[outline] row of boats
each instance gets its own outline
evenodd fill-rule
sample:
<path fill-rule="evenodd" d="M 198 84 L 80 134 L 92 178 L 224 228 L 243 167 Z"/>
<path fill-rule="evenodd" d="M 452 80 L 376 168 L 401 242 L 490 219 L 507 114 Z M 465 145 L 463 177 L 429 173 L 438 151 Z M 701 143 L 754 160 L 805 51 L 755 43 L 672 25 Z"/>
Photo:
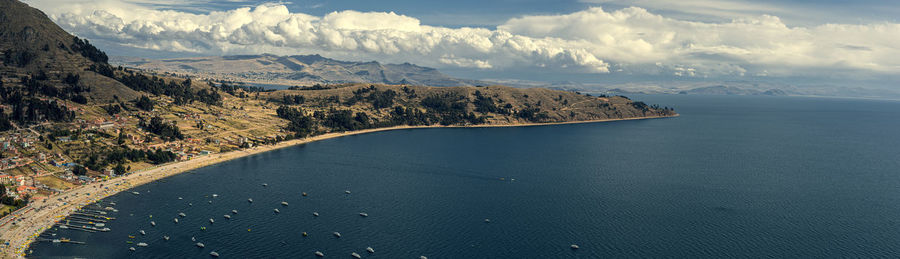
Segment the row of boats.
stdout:
<path fill-rule="evenodd" d="M 314 254 L 315 255 L 319 257 L 323 257 L 326 255 L 320 251 L 315 251 Z M 361 258 L 361 255 L 355 252 L 352 252 L 351 255 L 353 257 L 359 259 Z M 374 249 L 371 247 L 367 247 L 366 250 L 369 253 L 375 253 Z M 335 233 L 337 233 L 336 231 Z"/>
<path fill-rule="evenodd" d="M 184 218 L 188 216 L 183 212 L 179 212 L 177 217 L 173 218 L 174 223 L 179 223 L 179 218 Z M 191 240 L 197 243 L 193 244 L 200 248 L 205 248 L 205 244 L 196 241 L 196 238 L 192 237 Z M 351 256 L 355 258 L 361 258 L 361 255 L 352 251 Z M 375 253 L 374 249 L 371 247 L 367 247 L 366 250 L 369 253 Z M 141 242 L 136 245 L 139 247 L 145 247 L 149 244 Z M 283 200 L 280 204 L 284 207 L 288 207 L 289 203 Z M 317 251 L 314 254 L 320 257 L 324 257 L 324 253 Z M 367 212 L 361 212 L 358 214 L 362 217 L 368 217 Z M 341 238 L 341 234 L 338 232 L 331 233 L 337 238 Z M 209 254 L 214 257 L 220 256 L 217 252 L 213 251 Z M 216 221 L 211 217 L 208 222 L 213 225 Z M 225 214 L 223 217 L 227 219 L 231 219 L 232 215 Z M 139 230 L 140 235 L 146 235 L 145 230 Z M 231 213 L 236 215 L 239 212 L 236 210 L 232 210 Z M 251 197 L 246 200 L 250 203 L 254 202 Z M 318 217 L 319 213 L 314 211 L 312 215 Z M 280 213 L 279 209 L 275 207 L 274 212 L 276 213 Z M 151 226 L 156 226 L 156 222 L 150 221 Z M 301 196 L 308 196 L 307 192 L 302 192 Z M 167 241 L 169 240 L 169 236 L 164 236 L 163 239 Z M 129 250 L 136 251 L 136 247 L 130 247 Z M 350 190 L 345 190 L 345 194 L 351 194 Z M 309 233 L 303 232 L 303 237 L 308 236 Z M 212 194 L 213 199 L 219 196 L 216 194 Z M 267 184 L 263 183 L 262 186 L 267 188 Z M 183 197 L 178 197 L 178 200 L 183 200 Z M 140 193 L 134 192 L 136 196 Z M 211 199 L 208 203 L 212 203 Z M 205 227 L 200 228 L 205 230 Z M 189 204 L 191 207 L 193 204 Z"/>

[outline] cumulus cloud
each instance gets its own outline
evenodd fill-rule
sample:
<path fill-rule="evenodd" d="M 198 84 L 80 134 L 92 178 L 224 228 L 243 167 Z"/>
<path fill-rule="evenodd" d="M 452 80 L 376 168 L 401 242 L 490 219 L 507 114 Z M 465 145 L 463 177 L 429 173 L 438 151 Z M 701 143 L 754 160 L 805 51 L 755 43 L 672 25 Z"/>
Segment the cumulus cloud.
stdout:
<path fill-rule="evenodd" d="M 582 73 L 610 73 L 643 71 L 651 73 L 698 77 L 721 75 L 783 75 L 820 69 L 895 73 L 900 72 L 900 31 L 900 25 L 891 23 L 854 25 L 846 24 L 829 24 L 807 27 L 790 27 L 775 16 L 765 15 L 737 18 L 728 22 L 698 22 L 665 17 L 637 7 L 609 11 L 596 7 L 568 14 L 540 16 L 525 16 L 511 19 L 495 28 L 452 28 L 424 25 L 416 18 L 390 12 L 341 11 L 319 16 L 291 12 L 285 5 L 269 4 L 199 14 L 134 6 L 76 3 L 69 7 L 55 7 L 48 11 L 53 19 L 66 29 L 84 37 L 104 40 L 138 48 L 217 55 L 222 54 L 302 54 L 321 53 L 339 58 L 396 62 L 409 62 L 438 67 L 457 67 L 477 69 L 501 69 L 540 68 Z"/>

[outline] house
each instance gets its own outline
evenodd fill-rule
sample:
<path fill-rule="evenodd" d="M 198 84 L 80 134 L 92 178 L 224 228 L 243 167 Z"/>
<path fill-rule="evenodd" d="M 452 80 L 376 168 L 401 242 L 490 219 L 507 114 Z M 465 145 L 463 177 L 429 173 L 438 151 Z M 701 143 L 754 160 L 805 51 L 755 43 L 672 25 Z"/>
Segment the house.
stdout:
<path fill-rule="evenodd" d="M 111 122 L 104 122 L 99 125 L 100 130 L 101 129 L 106 129 L 111 128 L 115 126 L 115 123 Z"/>
<path fill-rule="evenodd" d="M 36 192 L 38 190 L 35 187 L 22 185 L 16 188 L 16 192 L 21 195 L 32 193 Z"/>

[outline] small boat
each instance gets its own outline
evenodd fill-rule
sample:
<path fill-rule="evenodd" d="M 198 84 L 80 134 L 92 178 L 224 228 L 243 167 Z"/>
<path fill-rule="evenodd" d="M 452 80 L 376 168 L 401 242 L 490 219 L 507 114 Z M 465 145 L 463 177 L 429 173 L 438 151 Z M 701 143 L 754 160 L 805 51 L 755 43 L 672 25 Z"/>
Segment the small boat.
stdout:
<path fill-rule="evenodd" d="M 250 198 L 249 197 L 248 202 L 252 203 L 254 201 L 252 200 L 254 199 Z"/>
<path fill-rule="evenodd" d="M 178 214 L 180 217 L 186 217 L 186 214 L 182 212 Z"/>
<path fill-rule="evenodd" d="M 234 214 L 238 214 L 237 210 L 232 210 L 231 212 Z"/>
<path fill-rule="evenodd" d="M 178 197 L 178 200 L 183 200 L 183 198 L 182 197 Z"/>
<path fill-rule="evenodd" d="M 577 249 L 581 248 L 576 244 L 573 244 L 569 246 L 571 247 L 569 248 L 573 249 Z"/>
<path fill-rule="evenodd" d="M 146 235 L 145 231 L 144 230 L 140 230 L 139 233 L 143 234 L 141 235 Z"/>
<path fill-rule="evenodd" d="M 213 204 L 212 203 L 211 199 L 210 201 L 208 201 L 209 204 Z"/>
<path fill-rule="evenodd" d="M 136 191 L 133 191 L 132 194 L 137 195 L 141 194 L 140 193 Z"/>
<path fill-rule="evenodd" d="M 150 222 L 151 226 L 156 226 L 156 225 L 155 221 L 152 221 Z"/>
<path fill-rule="evenodd" d="M 426 259 L 428 258 L 424 256 L 420 256 L 419 259 Z"/>
<path fill-rule="evenodd" d="M 317 256 L 322 257 L 324 257 L 324 254 L 322 252 L 318 251 L 317 250 L 314 254 Z"/>
<path fill-rule="evenodd" d="M 276 213 L 280 213 L 281 212 L 277 209 L 274 209 L 275 214 Z"/>
<path fill-rule="evenodd" d="M 346 195 L 347 194 L 351 194 L 351 191 L 347 190 L 345 190 Z"/>
<path fill-rule="evenodd" d="M 105 224 L 103 223 L 96 223 L 95 226 L 98 227 L 105 227 Z"/>
<path fill-rule="evenodd" d="M 170 238 L 169 236 L 163 236 L 163 239 L 167 241 L 171 239 Z"/>
<path fill-rule="evenodd" d="M 129 249 L 130 251 L 134 251 L 137 250 L 133 247 L 130 247 Z"/>
<path fill-rule="evenodd" d="M 213 199 L 214 198 L 218 197 L 218 194 L 212 194 Z"/>
<path fill-rule="evenodd" d="M 110 202 L 111 207 L 112 206 L 116 206 L 117 204 L 114 202 Z"/>
<path fill-rule="evenodd" d="M 189 203 L 189 206 L 193 206 L 192 203 Z"/>
<path fill-rule="evenodd" d="M 352 251 L 351 256 L 355 258 L 360 259 L 361 257 L 360 255 L 354 252 L 353 253 Z"/>
<path fill-rule="evenodd" d="M 317 217 L 319 216 L 319 213 L 317 212 L 313 212 L 313 215 Z"/>
<path fill-rule="evenodd" d="M 62 241 L 59 239 L 53 239 L 52 242 L 55 243 L 59 243 Z"/>
<path fill-rule="evenodd" d="M 203 248 L 206 246 L 202 243 L 199 242 L 195 244 L 197 247 Z"/>
<path fill-rule="evenodd" d="M 231 219 L 231 216 L 226 214 L 225 216 L 224 214 L 224 218 L 229 219 Z"/>
<path fill-rule="evenodd" d="M 175 218 L 173 219 L 175 223 L 178 223 L 178 218 Z"/>
<path fill-rule="evenodd" d="M 265 183 L 262 184 L 263 187 L 267 187 L 267 184 Z"/>
<path fill-rule="evenodd" d="M 214 252 L 210 252 L 210 255 L 213 257 L 219 257 L 219 254 L 217 252 L 213 251 Z"/>
<path fill-rule="evenodd" d="M 132 235 L 129 235 L 128 238 L 133 239 L 136 237 Z"/>
<path fill-rule="evenodd" d="M 338 232 L 333 232 L 333 235 L 339 238 L 341 237 L 341 234 Z"/>
<path fill-rule="evenodd" d="M 307 237 L 308 235 L 308 233 L 306 232 L 302 232 L 302 236 Z"/>
<path fill-rule="evenodd" d="M 148 246 L 148 244 L 143 242 L 139 243 L 136 245 L 140 247 L 144 247 Z"/>
<path fill-rule="evenodd" d="M 210 218 L 209 221 L 210 223 L 214 223 L 215 222 L 214 219 Z"/>
<path fill-rule="evenodd" d="M 191 240 L 194 242 L 196 242 L 196 238 L 192 236 Z"/>
<path fill-rule="evenodd" d="M 132 244 L 135 242 L 131 241 L 126 241 L 127 244 Z"/>
<path fill-rule="evenodd" d="M 490 223 L 491 221 L 491 220 L 486 218 L 485 220 L 484 218 L 484 222 L 486 223 Z"/>
<path fill-rule="evenodd" d="M 62 229 L 68 229 L 69 227 L 65 225 L 60 225 L 59 228 Z"/>
<path fill-rule="evenodd" d="M 367 246 L 366 251 L 370 253 L 374 253 L 375 252 L 373 248 L 369 247 L 368 248 Z"/>
<path fill-rule="evenodd" d="M 359 215 L 363 217 L 368 217 L 368 214 L 364 212 L 359 213 Z"/>
<path fill-rule="evenodd" d="M 280 205 L 287 206 L 288 206 L 288 203 L 284 201 L 280 203 L 282 204 Z"/>
<path fill-rule="evenodd" d="M 308 194 L 306 192 L 302 192 L 302 196 L 307 196 Z"/>

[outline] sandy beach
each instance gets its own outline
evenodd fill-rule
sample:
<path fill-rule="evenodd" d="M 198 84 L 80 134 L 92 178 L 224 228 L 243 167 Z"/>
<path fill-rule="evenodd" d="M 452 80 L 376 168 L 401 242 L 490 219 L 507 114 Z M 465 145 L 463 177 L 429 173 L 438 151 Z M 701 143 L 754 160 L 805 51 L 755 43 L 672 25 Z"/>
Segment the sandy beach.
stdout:
<path fill-rule="evenodd" d="M 37 236 L 71 213 L 86 205 L 128 189 L 173 175 L 210 165 L 268 151 L 311 142 L 346 136 L 393 130 L 429 128 L 501 127 L 540 126 L 566 124 L 605 122 L 613 121 L 663 118 L 665 117 L 647 117 L 551 123 L 506 124 L 490 125 L 458 126 L 402 126 L 325 134 L 312 137 L 281 142 L 273 145 L 267 145 L 223 153 L 207 155 L 190 160 L 165 164 L 138 171 L 132 172 L 126 175 L 108 180 L 77 187 L 44 200 L 35 202 L 0 220 L 0 239 L 10 243 L 8 247 L 0 242 L 0 258 L 24 258 L 30 243 L 34 241 Z"/>

